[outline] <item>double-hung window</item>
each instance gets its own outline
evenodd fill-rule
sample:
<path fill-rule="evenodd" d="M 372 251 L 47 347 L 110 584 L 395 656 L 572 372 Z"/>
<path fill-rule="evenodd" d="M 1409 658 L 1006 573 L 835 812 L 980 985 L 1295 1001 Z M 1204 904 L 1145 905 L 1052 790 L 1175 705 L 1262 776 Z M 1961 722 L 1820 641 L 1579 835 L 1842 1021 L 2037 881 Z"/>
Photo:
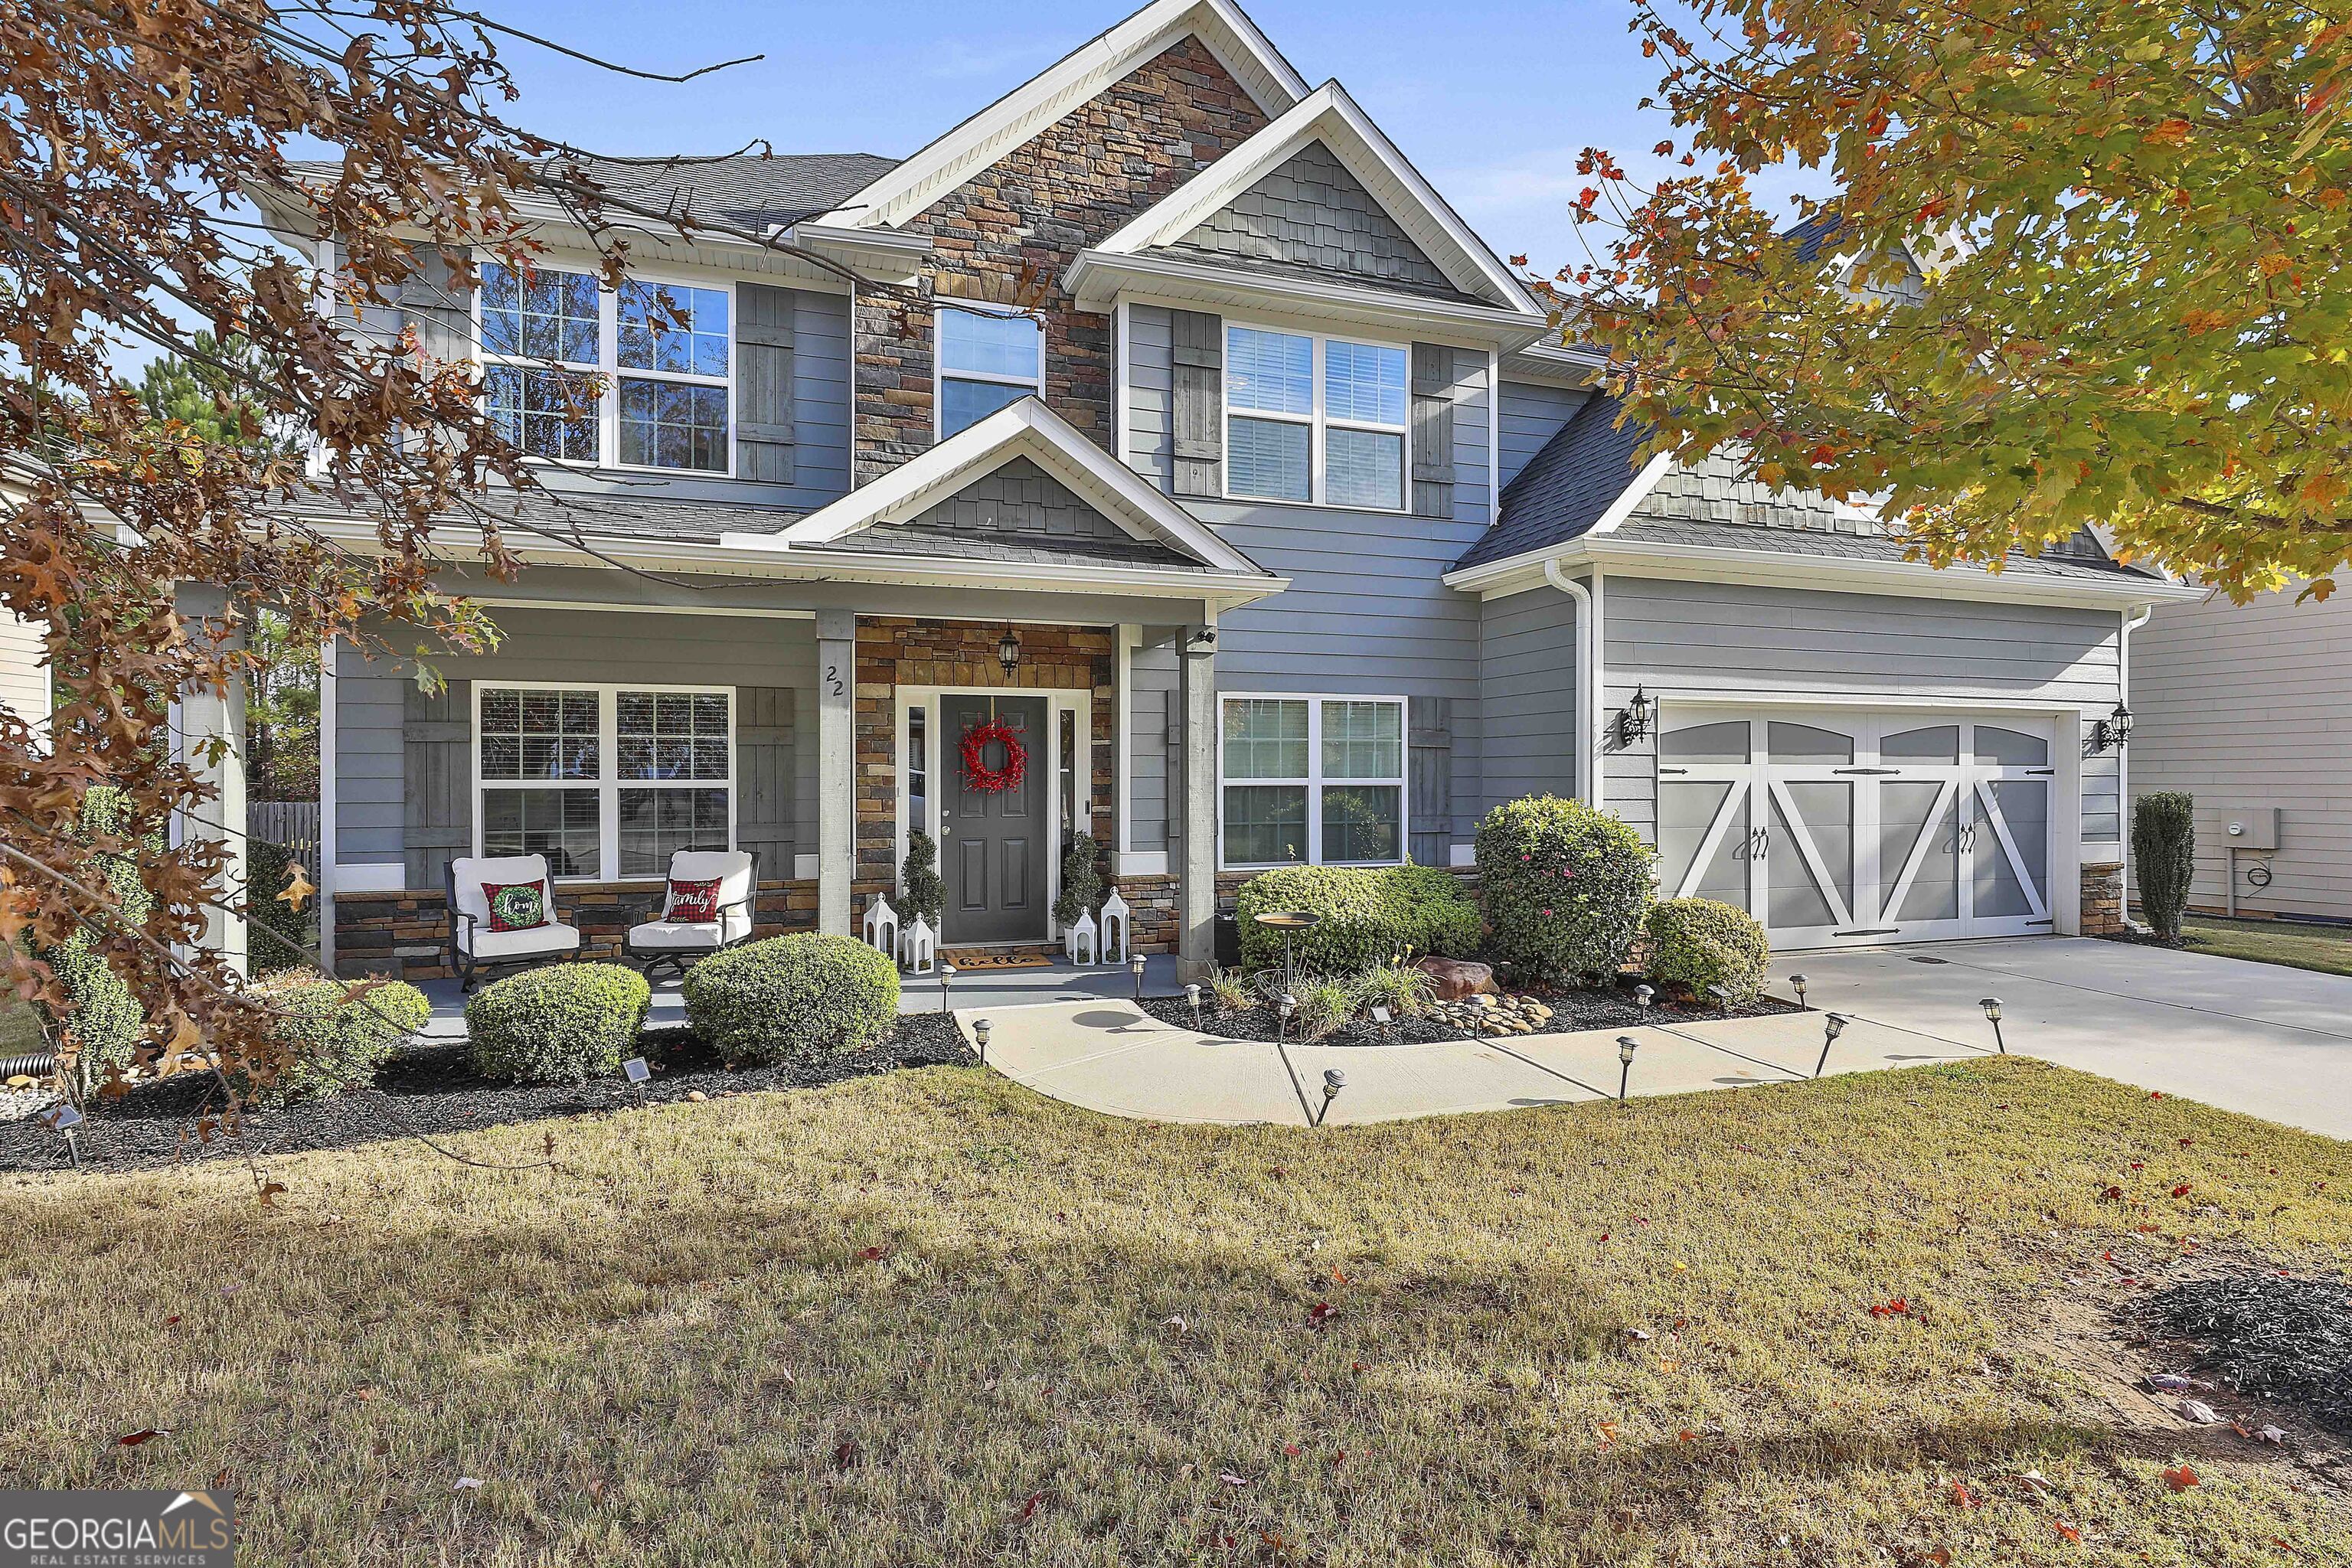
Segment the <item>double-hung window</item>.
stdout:
<path fill-rule="evenodd" d="M 546 268 L 521 274 L 499 263 L 482 267 L 480 340 L 489 414 L 506 440 L 530 457 L 592 463 L 597 461 L 602 413 L 598 378 L 603 360 L 601 290 L 593 275 Z"/>
<path fill-rule="evenodd" d="M 604 289 L 595 275 L 545 266 L 522 272 L 491 262 L 481 267 L 480 338 L 488 405 L 503 436 L 530 457 L 590 464 L 722 474 L 730 470 L 732 298 L 729 288 L 627 279 L 617 291 Z"/>
<path fill-rule="evenodd" d="M 666 875 L 671 854 L 679 850 L 725 850 L 732 847 L 732 700 L 729 690 L 568 686 L 484 686 L 478 689 L 477 773 L 481 852 L 490 856 L 545 854 L 554 877 L 577 879 L 651 879 Z"/>
<path fill-rule="evenodd" d="M 1226 492 L 1233 497 L 1393 510 L 1405 508 L 1409 353 L 1406 348 L 1234 325 L 1225 330 Z"/>
<path fill-rule="evenodd" d="M 1396 864 L 1405 858 L 1405 705 L 1402 699 L 1229 696 L 1223 699 L 1221 745 L 1222 864 L 1233 868 L 1307 863 L 1339 865 Z"/>
<path fill-rule="evenodd" d="M 1033 318 L 942 307 L 937 314 L 936 350 L 938 368 L 938 437 L 942 441 L 1026 395 L 1042 395 L 1042 329 Z"/>
<path fill-rule="evenodd" d="M 615 300 L 619 460 L 620 465 L 723 473 L 729 469 L 730 301 L 727 290 L 626 279 Z"/>

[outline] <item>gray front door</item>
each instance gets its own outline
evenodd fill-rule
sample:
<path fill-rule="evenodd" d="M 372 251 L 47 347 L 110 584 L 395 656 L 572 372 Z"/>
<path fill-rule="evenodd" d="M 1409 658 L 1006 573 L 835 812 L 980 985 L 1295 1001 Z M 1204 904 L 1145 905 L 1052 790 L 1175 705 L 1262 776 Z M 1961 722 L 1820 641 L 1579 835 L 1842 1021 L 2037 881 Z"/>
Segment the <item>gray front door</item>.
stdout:
<path fill-rule="evenodd" d="M 1047 705 L 1045 698 L 968 695 L 943 698 L 940 754 L 949 784 L 942 805 L 942 861 L 946 892 L 942 941 L 961 943 L 1045 940 L 1047 933 L 1048 803 L 1052 777 L 1047 752 Z M 965 734 L 994 717 L 1021 737 L 1028 757 L 1022 784 L 1002 791 L 982 791 L 966 784 L 961 748 Z M 1004 763 L 1003 745 L 990 744 L 983 761 L 992 770 Z"/>

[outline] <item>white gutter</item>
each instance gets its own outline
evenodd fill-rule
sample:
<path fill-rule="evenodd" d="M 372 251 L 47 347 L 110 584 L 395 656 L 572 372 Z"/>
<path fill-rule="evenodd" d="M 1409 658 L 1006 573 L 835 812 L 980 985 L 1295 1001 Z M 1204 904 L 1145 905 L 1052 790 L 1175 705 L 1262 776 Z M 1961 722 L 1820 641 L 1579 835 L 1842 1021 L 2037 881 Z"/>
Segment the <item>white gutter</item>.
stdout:
<path fill-rule="evenodd" d="M 1576 730 L 1579 739 L 1578 778 L 1580 796 L 1596 810 L 1601 806 L 1601 712 L 1603 700 L 1600 588 L 1601 574 L 1595 568 L 1592 591 L 1565 575 L 1559 557 L 1543 561 L 1544 578 L 1552 586 L 1569 595 L 1578 606 L 1580 672 L 1576 699 Z"/>
<path fill-rule="evenodd" d="M 2118 827 L 2122 905 L 2119 914 L 2128 923 L 2131 893 L 2130 867 L 2133 808 L 2128 788 L 2128 743 L 2117 749 Z M 2118 642 L 2119 703 L 2129 710 L 2129 648 L 2131 633 L 2152 619 L 2156 605 L 2150 604 L 2140 606 L 2136 614 L 2127 612 L 2123 616 Z M 2234 856 L 2228 870 L 2229 888 L 2234 898 L 2235 885 Z"/>

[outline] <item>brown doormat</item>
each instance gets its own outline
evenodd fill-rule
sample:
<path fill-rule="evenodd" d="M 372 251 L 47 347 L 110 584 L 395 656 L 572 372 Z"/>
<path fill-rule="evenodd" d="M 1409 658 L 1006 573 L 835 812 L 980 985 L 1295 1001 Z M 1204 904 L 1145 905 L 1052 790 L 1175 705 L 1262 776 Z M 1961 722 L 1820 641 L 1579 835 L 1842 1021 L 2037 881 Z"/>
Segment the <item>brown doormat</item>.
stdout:
<path fill-rule="evenodd" d="M 942 961 L 952 963 L 961 972 L 975 970 L 1014 970 L 1052 968 L 1055 961 L 1039 954 L 1014 951 L 965 950 L 944 950 L 940 955 Z"/>

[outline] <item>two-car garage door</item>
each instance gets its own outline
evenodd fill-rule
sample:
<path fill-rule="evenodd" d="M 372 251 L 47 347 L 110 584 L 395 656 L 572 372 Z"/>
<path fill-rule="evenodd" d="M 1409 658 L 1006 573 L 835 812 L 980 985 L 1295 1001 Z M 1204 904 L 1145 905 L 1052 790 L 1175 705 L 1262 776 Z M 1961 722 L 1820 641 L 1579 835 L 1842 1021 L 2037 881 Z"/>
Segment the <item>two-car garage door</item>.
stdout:
<path fill-rule="evenodd" d="M 2056 778 L 2051 721 L 2036 717 L 1944 712 L 1747 711 L 1669 708 L 1659 735 L 1657 800 L 1662 885 L 1668 895 L 1714 898 L 1749 909 L 1782 949 L 2051 931 L 2051 870 Z"/>

